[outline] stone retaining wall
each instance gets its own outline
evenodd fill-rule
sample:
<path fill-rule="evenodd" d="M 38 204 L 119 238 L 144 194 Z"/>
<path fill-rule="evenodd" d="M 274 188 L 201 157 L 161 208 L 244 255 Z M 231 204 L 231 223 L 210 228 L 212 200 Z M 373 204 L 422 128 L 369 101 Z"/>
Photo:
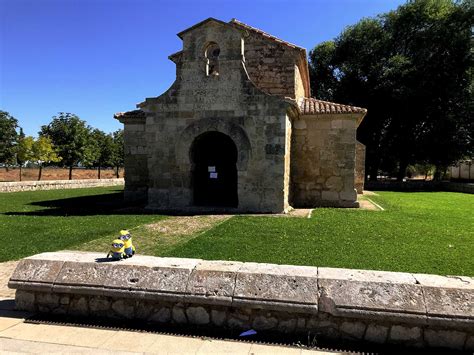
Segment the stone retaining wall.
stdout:
<path fill-rule="evenodd" d="M 18 309 L 51 313 L 133 319 L 139 319 L 150 322 L 188 324 L 210 327 L 265 330 L 286 333 L 311 333 L 321 338 L 342 339 L 420 347 L 440 347 L 469 350 L 474 350 L 474 280 L 469 277 L 447 277 L 432 275 L 296 266 L 140 256 L 118 262 L 103 262 L 103 255 L 94 253 L 59 252 L 39 254 L 21 261 L 10 279 L 9 288 L 16 288 L 16 305 Z"/>
<path fill-rule="evenodd" d="M 107 186 L 124 185 L 124 178 L 115 178 L 113 179 L 92 179 L 70 180 L 60 180 L 38 181 L 10 182 L 0 182 L 0 192 L 9 192 L 28 191 L 41 190 L 64 189 L 87 188 L 94 187 Z"/>
<path fill-rule="evenodd" d="M 369 181 L 365 183 L 365 189 L 372 191 L 443 191 L 458 192 L 474 194 L 474 183 L 463 183 L 444 181 L 434 181 L 415 180 L 411 181 L 402 182 L 392 181 Z"/>

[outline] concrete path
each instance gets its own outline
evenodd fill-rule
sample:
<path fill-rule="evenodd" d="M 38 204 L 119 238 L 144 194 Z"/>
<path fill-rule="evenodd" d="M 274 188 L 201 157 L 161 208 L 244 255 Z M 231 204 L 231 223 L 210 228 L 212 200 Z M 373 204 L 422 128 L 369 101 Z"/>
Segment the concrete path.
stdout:
<path fill-rule="evenodd" d="M 54 325 L 35 324 L 25 323 L 25 319 L 33 315 L 31 313 L 14 311 L 14 291 L 7 288 L 7 282 L 17 263 L 14 261 L 0 264 L 0 354 L 51 353 L 71 354 L 82 353 L 105 354 L 219 354 L 227 355 L 232 354 L 259 355 L 307 355 L 344 354 L 339 352 L 329 352 L 268 345 L 252 344 L 240 342 L 181 336 L 177 336 L 121 330 L 113 330 Z"/>

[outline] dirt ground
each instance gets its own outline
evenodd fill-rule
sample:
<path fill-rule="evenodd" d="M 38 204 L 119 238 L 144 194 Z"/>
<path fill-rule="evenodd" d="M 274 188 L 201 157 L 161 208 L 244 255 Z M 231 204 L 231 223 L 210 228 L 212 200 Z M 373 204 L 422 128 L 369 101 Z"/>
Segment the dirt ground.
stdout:
<path fill-rule="evenodd" d="M 59 168 L 47 167 L 43 168 L 41 180 L 67 180 L 69 177 L 69 169 L 65 168 Z M 0 168 L 0 182 L 13 181 L 20 181 L 20 168 Z M 79 179 L 98 179 L 98 173 L 97 169 L 91 169 L 75 168 L 73 170 L 72 177 L 74 180 Z M 35 168 L 22 168 L 22 181 L 36 181 L 38 178 L 39 169 Z M 115 169 L 103 169 L 101 171 L 101 178 L 116 178 Z M 123 178 L 123 169 L 120 169 L 119 176 Z"/>

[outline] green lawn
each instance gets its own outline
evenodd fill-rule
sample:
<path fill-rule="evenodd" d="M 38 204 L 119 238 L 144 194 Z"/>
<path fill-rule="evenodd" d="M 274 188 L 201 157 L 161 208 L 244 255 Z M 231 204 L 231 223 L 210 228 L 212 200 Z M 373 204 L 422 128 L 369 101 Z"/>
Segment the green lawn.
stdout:
<path fill-rule="evenodd" d="M 108 187 L 102 188 L 39 191 L 31 192 L 4 193 L 0 194 L 0 232 L 3 245 L 0 251 L 0 261 L 13 260 L 41 252 L 71 248 L 75 245 L 106 236 L 118 235 L 121 228 L 131 228 L 146 223 L 159 220 L 164 217 L 143 214 L 135 209 L 125 209 L 122 201 L 123 192 L 121 187 Z"/>
<path fill-rule="evenodd" d="M 162 216 L 141 214 L 138 209 L 124 208 L 121 188 L 97 188 L 91 189 L 45 191 L 0 194 L 0 228 L 4 245 L 0 252 L 0 261 L 15 259 L 44 251 L 67 249 L 93 250 L 106 253 L 108 244 L 121 228 L 132 228 L 138 252 L 154 255 L 262 262 L 415 272 L 474 276 L 474 195 L 444 192 L 426 193 L 405 193 L 383 192 L 369 197 L 385 208 L 385 212 L 345 209 L 315 209 L 311 219 L 261 216 L 237 216 L 213 225 L 205 215 L 190 223 L 202 224 L 194 228 L 181 228 L 184 232 L 169 233 L 186 222 L 178 217 L 168 218 L 165 223 Z M 160 222 L 149 228 L 146 224 Z"/>
<path fill-rule="evenodd" d="M 266 262 L 273 263 L 323 266 L 458 275 L 474 275 L 474 195 L 442 192 L 430 193 L 408 193 L 380 192 L 378 196 L 369 197 L 385 208 L 385 211 L 369 211 L 342 209 L 315 209 L 311 219 L 260 217 L 236 217 L 192 240 L 165 253 L 166 256 Z"/>

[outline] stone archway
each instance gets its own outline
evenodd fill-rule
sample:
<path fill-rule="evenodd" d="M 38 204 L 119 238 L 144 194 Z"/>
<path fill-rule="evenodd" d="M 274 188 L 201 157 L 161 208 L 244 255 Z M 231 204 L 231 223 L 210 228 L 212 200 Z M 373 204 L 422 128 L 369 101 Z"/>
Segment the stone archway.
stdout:
<path fill-rule="evenodd" d="M 193 204 L 197 206 L 238 207 L 238 187 L 237 166 L 236 166 L 238 154 L 237 148 L 234 142 L 228 135 L 215 131 L 210 131 L 201 134 L 194 139 L 190 149 L 190 155 L 192 163 L 192 174 Z"/>
<path fill-rule="evenodd" d="M 244 129 L 239 125 L 228 120 L 216 118 L 204 118 L 193 122 L 184 129 L 176 141 L 175 152 L 176 150 L 176 162 L 178 166 L 182 171 L 186 171 L 191 163 L 190 149 L 191 145 L 195 138 L 204 133 L 213 131 L 220 132 L 230 137 L 236 146 L 238 154 L 237 159 L 237 171 L 246 171 L 252 152 L 250 141 Z"/>

